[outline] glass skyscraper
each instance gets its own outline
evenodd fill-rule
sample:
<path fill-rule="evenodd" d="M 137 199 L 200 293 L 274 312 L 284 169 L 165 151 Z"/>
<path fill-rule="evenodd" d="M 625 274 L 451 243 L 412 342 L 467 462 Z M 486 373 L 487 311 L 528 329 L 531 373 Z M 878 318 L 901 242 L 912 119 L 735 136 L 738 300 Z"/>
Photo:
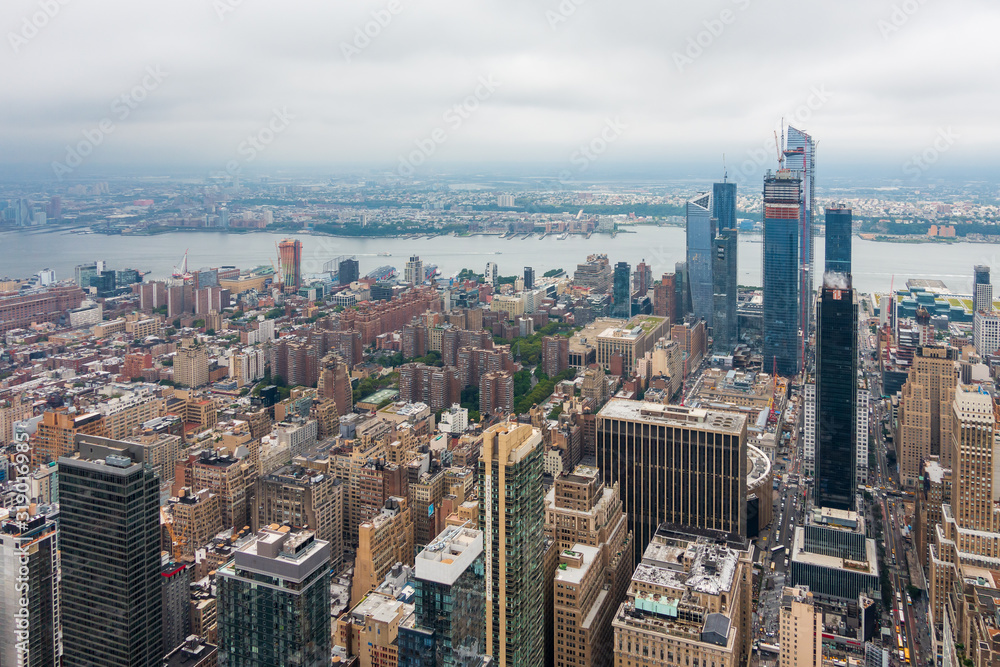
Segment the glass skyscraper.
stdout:
<path fill-rule="evenodd" d="M 631 315 L 631 293 L 630 289 L 631 271 L 630 265 L 626 262 L 618 262 L 615 266 L 613 284 L 613 301 L 611 313 L 612 317 L 628 319 Z"/>
<path fill-rule="evenodd" d="M 854 508 L 856 468 L 856 429 L 858 337 L 858 307 L 849 274 L 826 273 L 820 295 L 817 318 L 816 416 L 815 493 L 815 506 L 849 510 Z"/>
<path fill-rule="evenodd" d="M 63 665 L 75 667 L 160 667 L 165 652 L 162 645 L 159 478 L 144 459 L 144 446 L 92 436 L 77 436 L 78 455 L 59 458 L 59 545 L 61 553 L 61 579 L 63 643 Z"/>
<path fill-rule="evenodd" d="M 713 216 L 717 222 L 718 233 L 713 241 L 712 264 L 713 286 L 713 338 L 716 351 L 732 351 L 738 341 L 737 315 L 738 295 L 738 252 L 737 241 L 738 237 L 736 213 L 736 184 L 727 182 L 713 184 Z"/>
<path fill-rule="evenodd" d="M 802 182 L 799 216 L 799 265 L 802 269 L 799 275 L 800 286 L 799 321 L 803 334 L 800 338 L 800 367 L 804 360 L 804 345 L 808 338 L 812 320 L 812 293 L 815 285 L 814 276 L 815 228 L 813 218 L 814 186 L 815 182 L 815 143 L 811 136 L 802 130 L 789 126 L 787 130 L 786 146 L 783 153 L 785 160 L 784 167 L 797 175 Z"/>
<path fill-rule="evenodd" d="M 787 170 L 780 170 L 776 175 L 768 172 L 764 180 L 763 245 L 762 273 L 763 277 L 763 370 L 769 373 L 775 365 L 779 374 L 790 377 L 800 373 L 802 336 L 800 321 L 801 282 L 799 273 L 801 178 Z"/>
<path fill-rule="evenodd" d="M 851 270 L 852 218 L 852 210 L 841 203 L 827 208 L 825 214 L 825 271 L 849 274 Z"/>
<path fill-rule="evenodd" d="M 696 318 L 704 319 L 708 327 L 712 326 L 713 296 L 712 257 L 713 243 L 716 236 L 715 227 L 715 220 L 712 215 L 711 193 L 702 193 L 686 203 L 686 259 L 692 310 Z"/>

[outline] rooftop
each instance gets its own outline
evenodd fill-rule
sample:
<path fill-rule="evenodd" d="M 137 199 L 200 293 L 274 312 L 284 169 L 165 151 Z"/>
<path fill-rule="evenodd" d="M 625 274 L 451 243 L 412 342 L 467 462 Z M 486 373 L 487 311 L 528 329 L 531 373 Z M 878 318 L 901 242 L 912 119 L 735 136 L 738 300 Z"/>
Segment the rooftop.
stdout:
<path fill-rule="evenodd" d="M 612 418 L 708 429 L 735 434 L 739 434 L 746 426 L 746 417 L 736 413 L 706 410 L 681 406 L 652 403 L 617 398 L 609 401 L 598 414 L 599 417 Z"/>

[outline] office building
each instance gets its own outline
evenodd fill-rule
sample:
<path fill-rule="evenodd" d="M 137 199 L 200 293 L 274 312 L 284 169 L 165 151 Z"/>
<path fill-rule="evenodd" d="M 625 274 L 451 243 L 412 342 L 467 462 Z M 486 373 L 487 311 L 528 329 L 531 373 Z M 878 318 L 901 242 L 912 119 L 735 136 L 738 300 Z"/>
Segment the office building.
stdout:
<path fill-rule="evenodd" d="M 11 509 L 10 518 L 6 518 L 7 510 L 0 510 L 0 553 L 0 665 L 15 665 L 51 667 L 59 666 L 62 649 L 60 627 L 56 517 L 58 512 L 54 506 L 45 506 L 33 512 L 30 507 Z M 27 512 L 28 516 L 20 523 L 14 519 L 18 510 Z"/>
<path fill-rule="evenodd" d="M 978 311 L 974 314 L 973 333 L 973 344 L 978 355 L 984 358 L 997 354 L 1000 349 L 1000 311 Z"/>
<path fill-rule="evenodd" d="M 629 318 L 631 314 L 630 265 L 626 262 L 618 262 L 615 266 L 614 270 L 613 285 L 613 301 L 612 305 L 611 316 L 617 318 L 625 319 Z"/>
<path fill-rule="evenodd" d="M 284 292 L 297 292 L 302 285 L 301 263 L 302 255 L 302 244 L 299 240 L 285 239 L 278 243 L 279 265 Z"/>
<path fill-rule="evenodd" d="M 219 658 L 220 667 L 250 665 L 295 665 L 303 667 L 324 667 L 330 664 L 331 646 L 329 544 L 316 538 L 312 531 L 297 531 L 273 525 L 258 532 L 256 538 L 235 551 L 233 558 L 217 571 Z"/>
<path fill-rule="evenodd" d="M 585 263 L 578 264 L 573 276 L 573 284 L 590 289 L 592 293 L 606 294 L 611 286 L 613 279 L 613 272 L 606 254 L 594 254 L 588 256 Z"/>
<path fill-rule="evenodd" d="M 613 664 L 612 619 L 625 595 L 633 566 L 632 552 L 635 547 L 622 506 L 619 486 L 606 487 L 597 468 L 580 465 L 571 472 L 559 474 L 546 497 L 545 533 L 553 542 L 560 562 L 553 583 L 555 642 L 553 652 L 565 667 L 581 665 L 609 665 Z"/>
<path fill-rule="evenodd" d="M 353 258 L 348 258 L 340 262 L 338 266 L 338 283 L 343 286 L 348 285 L 358 280 L 360 276 L 359 271 L 359 263 L 357 259 Z"/>
<path fill-rule="evenodd" d="M 161 611 L 162 625 L 162 641 L 164 654 L 169 653 L 183 644 L 185 640 L 191 633 L 191 619 L 190 590 L 192 565 L 185 563 L 166 562 L 161 569 L 162 597 Z"/>
<path fill-rule="evenodd" d="M 358 526 L 358 545 L 352 585 L 352 606 L 357 604 L 368 592 L 378 587 L 392 567 L 397 563 L 409 565 L 413 563 L 414 549 L 414 528 L 410 508 L 406 498 L 390 496 L 381 512 Z"/>
<path fill-rule="evenodd" d="M 992 286 L 990 278 L 990 267 L 987 265 L 978 265 L 974 267 L 974 312 L 993 312 L 993 303 Z"/>
<path fill-rule="evenodd" d="M 484 531 L 484 552 L 486 604 L 485 651 L 499 667 L 541 667 L 545 655 L 543 611 L 545 582 L 542 567 L 544 543 L 544 493 L 542 485 L 543 449 L 541 433 L 530 426 L 503 422 L 484 431 L 481 457 L 478 463 L 480 496 L 479 527 Z"/>
<path fill-rule="evenodd" d="M 77 437 L 77 455 L 59 458 L 59 546 L 61 554 L 61 616 L 63 636 L 63 666 L 160 667 L 164 655 L 161 606 L 162 594 L 160 547 L 159 480 L 142 456 L 146 450 L 142 446 L 82 434 Z"/>
<path fill-rule="evenodd" d="M 399 667 L 473 667 L 482 664 L 484 651 L 485 577 L 483 532 L 469 527 L 448 526 L 417 555 L 411 582 L 415 590 L 413 623 L 401 626 L 399 630 Z"/>
<path fill-rule="evenodd" d="M 620 606 L 613 621 L 615 665 L 715 665 L 719 667 L 739 667 L 746 664 L 750 655 L 754 548 L 742 542 L 717 533 L 686 533 L 664 527 L 653 536 L 632 576 L 626 599 Z"/>
<path fill-rule="evenodd" d="M 798 375 L 802 368 L 804 350 L 803 345 L 803 322 L 801 318 L 800 303 L 803 299 L 799 266 L 801 237 L 802 178 L 787 170 L 779 170 L 776 175 L 769 172 L 764 179 L 763 209 L 763 256 L 762 265 L 763 287 L 763 368 L 772 369 L 776 364 L 777 374 L 789 377 Z"/>
<path fill-rule="evenodd" d="M 815 227 L 813 217 L 813 206 L 815 199 L 815 142 L 809 134 L 789 125 L 787 129 L 785 150 L 783 152 L 785 168 L 799 176 L 802 185 L 798 219 L 799 223 L 799 251 L 798 255 L 799 279 L 799 322 L 802 332 L 800 354 L 800 369 L 804 361 L 804 346 L 811 329 L 813 315 L 812 308 L 812 297 L 814 282 Z"/>
<path fill-rule="evenodd" d="M 869 434 L 870 418 L 869 414 L 870 404 L 870 391 L 868 387 L 868 381 L 864 374 L 859 374 L 856 394 L 855 425 L 856 480 L 858 485 L 867 485 L 869 481 Z"/>
<path fill-rule="evenodd" d="M 875 541 L 866 537 L 862 518 L 856 512 L 824 508 L 815 510 L 807 524 L 794 528 L 790 558 L 790 584 L 796 587 L 806 586 L 813 594 L 856 602 L 861 594 L 877 599 L 881 594 L 881 589 Z"/>
<path fill-rule="evenodd" d="M 816 382 L 809 382 L 804 385 L 803 396 L 804 400 L 803 417 L 803 457 L 805 464 L 805 474 L 812 475 L 815 461 L 816 441 L 817 432 L 816 427 Z"/>
<path fill-rule="evenodd" d="M 215 667 L 218 663 L 217 647 L 195 634 L 186 638 L 183 643 L 163 658 L 163 667 Z"/>
<path fill-rule="evenodd" d="M 814 604 L 813 594 L 807 589 L 783 587 L 779 615 L 780 661 L 781 667 L 822 667 L 822 650 L 823 614 L 819 606 Z"/>
<path fill-rule="evenodd" d="M 498 278 L 498 265 L 494 262 L 491 261 L 486 263 L 484 274 L 484 282 L 489 285 L 495 286 Z"/>
<path fill-rule="evenodd" d="M 307 529 L 315 533 L 316 538 L 330 544 L 331 566 L 337 570 L 343 557 L 343 530 L 345 507 L 345 485 L 331 475 L 297 465 L 286 465 L 256 480 L 255 499 L 257 509 L 252 518 L 254 528 L 259 528 L 273 523 L 284 524 Z"/>
<path fill-rule="evenodd" d="M 738 303 L 737 232 L 736 228 L 720 229 L 713 241 L 712 264 L 713 270 L 713 349 L 715 353 L 727 353 L 732 351 L 739 341 L 738 331 L 737 310 Z"/>
<path fill-rule="evenodd" d="M 818 308 L 816 350 L 816 439 L 814 498 L 816 506 L 847 510 L 853 509 L 856 489 L 856 433 L 858 338 L 858 305 L 849 274 L 825 274 Z"/>
<path fill-rule="evenodd" d="M 634 295 L 638 298 L 644 297 L 651 288 L 653 284 L 652 273 L 652 267 L 645 263 L 644 257 L 637 266 L 632 278 L 632 288 Z"/>
<path fill-rule="evenodd" d="M 671 324 L 675 323 L 679 321 L 677 310 L 677 297 L 676 274 L 672 273 L 664 273 L 659 282 L 653 284 L 653 313 L 655 316 L 668 318 Z"/>
<path fill-rule="evenodd" d="M 424 270 L 423 263 L 419 257 L 413 254 L 406 263 L 404 270 L 404 282 L 408 284 L 416 286 L 422 284 L 424 280 Z"/>
<path fill-rule="evenodd" d="M 713 323 L 713 298 L 714 290 L 712 253 L 714 240 L 716 236 L 716 221 L 713 215 L 711 193 L 702 193 L 686 202 L 686 260 L 688 284 L 692 310 L 696 319 L 704 319 L 710 328 Z"/>
<path fill-rule="evenodd" d="M 675 266 L 676 306 L 677 312 L 677 316 L 676 320 L 672 319 L 670 323 L 675 324 L 680 322 L 692 314 L 692 300 L 689 282 L 688 267 L 687 262 L 677 262 Z"/>
<path fill-rule="evenodd" d="M 825 272 L 829 272 L 849 274 L 852 272 L 852 209 L 842 204 L 837 204 L 826 209 L 825 216 Z"/>
<path fill-rule="evenodd" d="M 623 505 L 630 521 L 636 545 L 648 545 L 660 524 L 669 523 L 696 529 L 713 530 L 739 536 L 746 536 L 747 418 L 738 414 L 612 398 L 597 415 L 597 462 L 606 484 L 620 484 Z"/>
<path fill-rule="evenodd" d="M 923 462 L 935 456 L 944 467 L 951 468 L 952 406 L 958 381 L 958 350 L 947 346 L 925 345 L 917 348 L 909 374 L 901 390 L 897 410 L 898 430 L 896 434 L 900 483 L 907 488 L 917 486 Z"/>
<path fill-rule="evenodd" d="M 634 369 L 636 359 L 640 358 L 653 348 L 656 342 L 667 334 L 668 319 L 649 315 L 639 315 L 620 326 L 609 326 L 597 335 L 596 363 L 616 376 L 629 373 Z"/>
<path fill-rule="evenodd" d="M 45 463 L 56 461 L 61 457 L 69 456 L 76 450 L 75 438 L 76 434 L 95 435 L 105 435 L 101 412 L 76 413 L 64 408 L 49 410 L 43 413 L 32 442 L 33 448 L 33 458 L 35 463 Z"/>
<path fill-rule="evenodd" d="M 535 286 L 535 270 L 531 267 L 524 267 L 523 277 L 524 283 L 524 289 L 527 290 L 533 289 Z"/>

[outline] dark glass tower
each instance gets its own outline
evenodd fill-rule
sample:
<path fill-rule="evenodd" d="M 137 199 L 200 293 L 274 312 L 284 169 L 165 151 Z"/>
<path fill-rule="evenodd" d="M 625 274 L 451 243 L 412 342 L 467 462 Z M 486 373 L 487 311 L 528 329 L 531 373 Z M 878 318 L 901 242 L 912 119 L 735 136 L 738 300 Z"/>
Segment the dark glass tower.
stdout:
<path fill-rule="evenodd" d="M 851 273 L 852 209 L 840 204 L 826 208 L 825 219 L 825 272 Z"/>
<path fill-rule="evenodd" d="M 63 665 L 70 667 L 160 667 L 165 653 L 162 646 L 159 479 L 144 459 L 143 446 L 98 437 L 77 435 L 78 456 L 59 458 L 60 533 L 63 646 Z"/>
<path fill-rule="evenodd" d="M 738 341 L 737 317 L 738 289 L 736 197 L 736 184 L 727 182 L 713 184 L 713 217 L 717 219 L 718 233 L 713 242 L 712 264 L 713 286 L 713 338 L 716 351 L 731 352 Z"/>
<path fill-rule="evenodd" d="M 534 287 L 535 277 L 535 273 L 533 267 L 524 267 L 523 277 L 525 289 L 531 289 Z"/>
<path fill-rule="evenodd" d="M 787 170 L 780 170 L 776 175 L 768 172 L 764 180 L 763 260 L 763 370 L 769 373 L 775 364 L 780 375 L 795 376 L 801 371 L 800 349 L 802 334 L 799 317 L 801 296 L 799 276 L 801 179 Z"/>
<path fill-rule="evenodd" d="M 614 272 L 613 293 L 613 300 L 611 316 L 618 318 L 629 318 L 631 313 L 630 296 L 631 298 L 630 286 L 631 272 L 630 265 L 626 262 L 618 262 L 615 266 Z"/>
<path fill-rule="evenodd" d="M 340 262 L 338 268 L 338 281 L 340 285 L 348 285 L 359 279 L 359 262 L 355 259 L 347 259 Z"/>
<path fill-rule="evenodd" d="M 858 356 L 857 341 L 858 308 L 850 276 L 846 274 L 826 273 L 818 304 L 817 323 L 815 497 L 815 506 L 849 510 L 853 509 L 855 492 L 856 453 L 857 363 Z"/>
<path fill-rule="evenodd" d="M 990 266 L 986 265 L 978 265 L 974 267 L 974 306 L 975 312 L 991 312 L 993 308 L 992 287 L 990 275 Z"/>
<path fill-rule="evenodd" d="M 716 236 L 716 222 L 712 215 L 711 193 L 702 193 L 686 203 L 686 257 L 691 305 L 695 317 L 706 321 L 706 326 L 712 326 L 713 296 L 712 258 L 713 242 Z"/>
<path fill-rule="evenodd" d="M 675 300 L 676 318 L 672 315 L 671 324 L 681 323 L 691 312 L 691 299 L 689 285 L 688 271 L 686 262 L 679 262 L 675 264 Z"/>

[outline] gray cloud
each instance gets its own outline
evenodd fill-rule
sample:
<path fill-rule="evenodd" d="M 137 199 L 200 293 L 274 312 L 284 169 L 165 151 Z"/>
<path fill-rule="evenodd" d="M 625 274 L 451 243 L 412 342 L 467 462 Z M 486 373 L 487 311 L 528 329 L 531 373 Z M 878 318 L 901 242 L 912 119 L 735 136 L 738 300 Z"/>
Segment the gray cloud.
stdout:
<path fill-rule="evenodd" d="M 821 157 L 831 163 L 881 162 L 890 171 L 932 141 L 939 127 L 952 126 L 971 141 L 959 141 L 940 164 L 984 159 L 1000 149 L 1000 133 L 992 119 L 1000 102 L 993 69 L 1000 56 L 1000 6 L 988 0 L 913 0 L 806 3 L 789 0 L 718 0 L 691 4 L 678 1 L 524 0 L 419 3 L 399 0 L 401 8 L 348 63 L 342 47 L 390 4 L 386 1 L 267 3 L 260 0 L 178 0 L 168 3 L 106 1 L 98 7 L 73 0 L 11 0 L 0 7 L 2 89 L 0 109 L 0 164 L 48 164 L 110 112 L 111 103 L 138 83 L 146 66 L 160 66 L 170 74 L 93 153 L 89 164 L 226 164 L 246 136 L 266 124 L 275 108 L 287 107 L 296 118 L 259 158 L 259 165 L 294 163 L 333 166 L 339 162 L 391 165 L 421 137 L 441 123 L 444 112 L 474 91 L 479 76 L 492 74 L 504 84 L 452 133 L 432 159 L 462 161 L 563 161 L 611 116 L 626 118 L 629 126 L 606 160 L 712 161 L 724 151 L 735 160 L 764 144 L 782 116 L 793 118 L 817 86 L 830 93 L 800 124 L 821 140 Z M 23 37 L 24 26 L 47 2 L 60 8 L 30 39 Z M 233 8 L 219 19 L 218 3 Z M 678 67 L 678 53 L 691 61 Z"/>

